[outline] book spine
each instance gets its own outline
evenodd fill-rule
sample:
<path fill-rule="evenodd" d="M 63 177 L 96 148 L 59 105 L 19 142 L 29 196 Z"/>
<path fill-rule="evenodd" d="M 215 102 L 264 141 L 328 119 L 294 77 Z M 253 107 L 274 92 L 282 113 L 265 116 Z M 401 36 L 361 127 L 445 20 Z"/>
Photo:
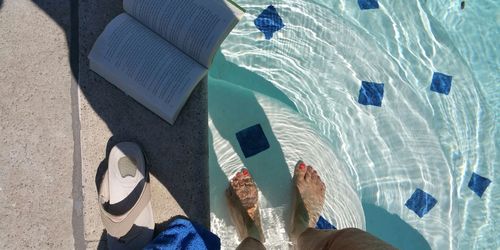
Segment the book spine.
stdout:
<path fill-rule="evenodd" d="M 246 10 L 237 4 L 232 0 L 225 0 L 227 1 L 234 6 L 239 9 L 243 12 L 246 12 Z"/>

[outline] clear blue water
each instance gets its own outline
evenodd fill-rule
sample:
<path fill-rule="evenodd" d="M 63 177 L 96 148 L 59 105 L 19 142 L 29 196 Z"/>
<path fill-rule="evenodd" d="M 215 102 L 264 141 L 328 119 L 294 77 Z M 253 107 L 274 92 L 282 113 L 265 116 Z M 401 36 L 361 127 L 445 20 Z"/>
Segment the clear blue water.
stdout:
<path fill-rule="evenodd" d="M 317 167 L 327 185 L 327 201 L 323 213 L 324 217 L 339 228 L 356 227 L 364 229 L 402 249 L 500 249 L 500 243 L 499 140 L 498 131 L 500 104 L 499 47 L 500 2 L 494 0 L 466 1 L 464 10 L 460 10 L 460 1 L 441 0 L 399 1 L 379 0 L 379 9 L 360 10 L 357 1 L 295 0 L 280 1 L 238 0 L 248 12 L 223 44 L 210 73 L 209 85 L 211 214 L 212 230 L 220 235 L 224 246 L 229 249 L 237 245 L 238 241 L 228 216 L 224 195 L 228 179 L 243 166 L 248 167 L 260 189 L 261 209 L 268 247 L 275 249 L 289 249 L 287 234 L 291 169 L 299 158 Z M 244 158 L 234 133 L 257 123 L 261 124 L 270 144 L 269 149 L 253 157 Z M 274 34 L 272 39 L 266 40 L 252 21 L 270 4 L 274 5 L 286 26 Z M 406 207 L 405 203 L 417 188 L 433 196 L 438 202 L 422 219 Z M 384 94 L 381 106 L 366 106 L 357 102 L 362 81 L 384 83 Z M 429 90 L 434 71 L 453 76 L 451 90 L 447 96 Z M 492 180 L 481 198 L 467 187 L 473 172 Z"/>

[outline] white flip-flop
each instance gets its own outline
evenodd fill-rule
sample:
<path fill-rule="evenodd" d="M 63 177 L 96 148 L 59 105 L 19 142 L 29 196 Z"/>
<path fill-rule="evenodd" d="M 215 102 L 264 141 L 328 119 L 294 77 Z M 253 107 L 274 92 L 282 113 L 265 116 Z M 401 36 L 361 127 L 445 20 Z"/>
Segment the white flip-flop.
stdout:
<path fill-rule="evenodd" d="M 154 228 L 154 222 L 151 204 L 151 195 L 149 179 L 149 174 L 145 158 L 139 145 L 131 142 L 122 142 L 113 147 L 108 158 L 108 168 L 105 174 L 99 189 L 99 202 L 101 214 L 101 218 L 108 234 L 107 243 L 109 249 L 141 249 L 145 246 L 152 240 Z"/>

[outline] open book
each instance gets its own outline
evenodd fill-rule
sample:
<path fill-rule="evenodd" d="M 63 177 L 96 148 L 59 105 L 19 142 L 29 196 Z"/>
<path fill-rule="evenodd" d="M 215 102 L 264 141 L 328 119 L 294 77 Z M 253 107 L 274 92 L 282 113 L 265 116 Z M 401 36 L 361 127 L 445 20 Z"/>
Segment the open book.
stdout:
<path fill-rule="evenodd" d="M 98 38 L 89 54 L 90 68 L 168 122 L 173 124 L 195 86 L 206 76 L 211 63 L 216 52 L 222 42 L 244 14 L 244 10 L 230 0 L 124 0 L 123 5 L 125 12 L 112 20 Z"/>

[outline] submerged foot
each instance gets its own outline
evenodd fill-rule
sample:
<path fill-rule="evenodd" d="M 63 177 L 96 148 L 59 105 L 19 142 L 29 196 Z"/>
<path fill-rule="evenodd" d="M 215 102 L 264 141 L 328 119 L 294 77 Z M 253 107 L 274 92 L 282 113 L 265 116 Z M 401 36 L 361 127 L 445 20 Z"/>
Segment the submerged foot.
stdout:
<path fill-rule="evenodd" d="M 295 168 L 293 180 L 294 186 L 294 197 L 293 199 L 294 203 L 292 207 L 292 228 L 290 237 L 294 243 L 303 231 L 304 232 L 308 228 L 314 228 L 318 220 L 324 204 L 325 196 L 325 185 L 321 180 L 316 171 L 310 166 L 306 166 L 306 164 L 299 160 Z"/>
<path fill-rule="evenodd" d="M 248 237 L 252 237 L 264 243 L 264 237 L 262 232 L 258 202 L 258 191 L 254 181 L 246 168 L 241 171 L 239 171 L 231 181 L 226 193 L 228 199 L 231 216 L 239 234 L 240 240 L 242 240 Z"/>

